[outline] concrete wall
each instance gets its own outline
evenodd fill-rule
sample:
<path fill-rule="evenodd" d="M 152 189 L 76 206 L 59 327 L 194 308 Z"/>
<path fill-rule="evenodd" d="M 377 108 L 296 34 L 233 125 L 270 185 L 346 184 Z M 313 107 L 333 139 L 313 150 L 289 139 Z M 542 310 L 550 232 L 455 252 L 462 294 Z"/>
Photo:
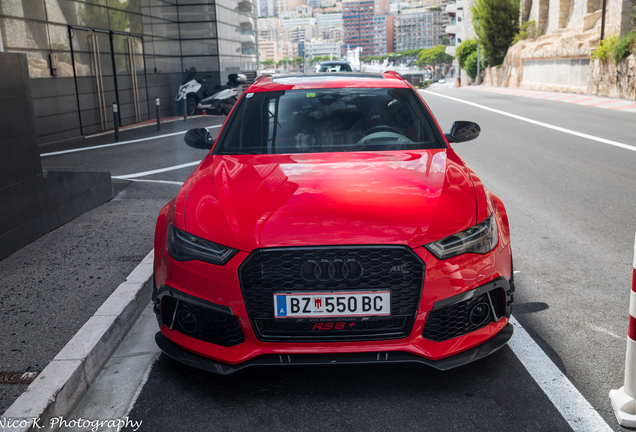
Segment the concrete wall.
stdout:
<path fill-rule="evenodd" d="M 43 172 L 40 159 L 33 96 L 29 78 L 26 53 L 0 53 L 0 106 L 0 189 L 0 260 L 51 230 L 112 198 L 111 173 Z M 66 113 L 59 113 L 60 106 L 51 104 L 50 110 L 58 109 L 58 118 Z"/>

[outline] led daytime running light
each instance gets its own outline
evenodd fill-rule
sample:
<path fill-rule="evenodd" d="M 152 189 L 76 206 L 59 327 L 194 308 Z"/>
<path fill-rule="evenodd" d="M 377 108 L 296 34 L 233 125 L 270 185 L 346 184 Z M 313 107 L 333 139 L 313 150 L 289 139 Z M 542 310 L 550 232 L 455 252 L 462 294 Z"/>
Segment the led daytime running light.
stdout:
<path fill-rule="evenodd" d="M 465 230 L 455 234 L 425 245 L 426 249 L 428 250 L 440 260 L 446 259 L 467 253 L 485 254 L 489 252 L 496 246 L 498 239 L 496 222 L 492 214 L 482 222 L 471 227 Z"/>
<path fill-rule="evenodd" d="M 181 262 L 186 261 L 197 260 L 219 265 L 224 265 L 239 251 L 195 236 L 177 228 L 170 223 L 167 234 L 167 251 L 169 256 L 176 260 Z"/>

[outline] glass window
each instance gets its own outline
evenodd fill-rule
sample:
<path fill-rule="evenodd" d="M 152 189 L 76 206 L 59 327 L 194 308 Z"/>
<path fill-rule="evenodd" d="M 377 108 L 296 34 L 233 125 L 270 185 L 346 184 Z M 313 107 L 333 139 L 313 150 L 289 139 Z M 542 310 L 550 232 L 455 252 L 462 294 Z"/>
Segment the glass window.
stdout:
<path fill-rule="evenodd" d="M 183 22 L 200 21 L 214 21 L 216 16 L 215 11 L 215 5 L 202 5 L 200 6 L 179 6 L 179 21 Z"/>
<path fill-rule="evenodd" d="M 154 39 L 154 50 L 155 54 L 166 55 L 181 55 L 180 46 L 179 41 L 163 39 Z"/>
<path fill-rule="evenodd" d="M 109 10 L 110 30 L 131 33 L 142 33 L 142 24 L 141 15 L 134 14 L 112 9 Z"/>
<path fill-rule="evenodd" d="M 46 19 L 44 12 L 44 5 L 43 0 L 13 1 L 5 1 L 0 2 L 0 14 L 10 16 L 22 18 L 42 20 Z"/>
<path fill-rule="evenodd" d="M 215 3 L 214 0 L 178 0 L 178 2 L 180 5 L 189 4 L 213 4 Z"/>
<path fill-rule="evenodd" d="M 68 34 L 68 27 L 48 24 L 50 40 L 52 50 L 70 50 L 70 46 Z"/>
<path fill-rule="evenodd" d="M 108 4 L 111 8 L 115 8 L 128 11 L 136 12 L 140 12 L 141 4 L 141 0 L 108 0 Z"/>
<path fill-rule="evenodd" d="M 216 54 L 218 53 L 217 46 L 217 39 L 209 39 L 207 40 L 190 40 L 181 42 L 181 49 L 183 55 L 205 55 Z"/>
<path fill-rule="evenodd" d="M 229 40 L 224 40 L 219 43 L 219 49 L 221 55 L 234 56 L 241 54 L 241 43 Z"/>
<path fill-rule="evenodd" d="M 264 154 L 402 150 L 444 148 L 443 143 L 435 132 L 432 121 L 414 91 L 410 89 L 374 89 L 348 88 L 344 89 L 316 89 L 253 93 L 249 98 L 243 98 L 231 118 L 227 134 L 221 138 L 218 154 Z"/>
<path fill-rule="evenodd" d="M 185 23 L 179 24 L 181 33 L 181 39 L 195 39 L 203 38 L 216 37 L 216 26 L 214 22 L 208 22 L 206 23 Z"/>
<path fill-rule="evenodd" d="M 54 23 L 66 24 L 82 26 L 93 28 L 108 29 L 108 13 L 107 9 L 99 6 L 88 3 L 82 3 L 65 0 L 46 0 L 46 9 L 48 21 Z"/>
<path fill-rule="evenodd" d="M 152 34 L 155 36 L 172 38 L 179 39 L 179 29 L 178 24 L 160 24 L 154 23 L 156 24 L 152 24 Z"/>
<path fill-rule="evenodd" d="M 180 57 L 154 57 L 155 65 L 156 70 L 157 68 L 157 73 L 176 73 L 183 72 L 183 70 Z"/>
<path fill-rule="evenodd" d="M 173 21 L 178 21 L 177 6 L 172 6 L 165 4 L 160 5 L 154 6 L 150 9 L 150 13 L 153 17 Z"/>
<path fill-rule="evenodd" d="M 32 21 L 27 21 L 16 19 L 3 18 L 1 27 L 3 31 L 2 35 L 3 43 L 6 48 L 40 49 L 45 50 L 50 49 L 49 42 L 48 33 L 46 28 L 46 24 Z"/>
<path fill-rule="evenodd" d="M 208 56 L 210 57 L 183 57 L 183 67 L 186 68 L 195 67 L 197 71 L 201 72 L 204 71 L 218 71 L 219 67 L 218 57 Z"/>

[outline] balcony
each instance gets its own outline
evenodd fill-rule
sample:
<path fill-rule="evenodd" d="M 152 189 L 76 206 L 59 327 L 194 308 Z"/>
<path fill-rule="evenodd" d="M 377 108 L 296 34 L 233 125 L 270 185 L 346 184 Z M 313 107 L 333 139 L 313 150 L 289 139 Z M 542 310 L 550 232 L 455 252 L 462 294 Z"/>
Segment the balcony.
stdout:
<path fill-rule="evenodd" d="M 463 10 L 463 3 L 460 1 L 456 2 L 458 3 L 452 3 L 447 5 L 446 8 L 446 13 L 457 13 L 458 10 Z"/>
<path fill-rule="evenodd" d="M 445 31 L 448 34 L 454 34 L 463 33 L 463 26 L 459 24 L 454 24 L 456 25 L 450 25 L 446 26 Z"/>

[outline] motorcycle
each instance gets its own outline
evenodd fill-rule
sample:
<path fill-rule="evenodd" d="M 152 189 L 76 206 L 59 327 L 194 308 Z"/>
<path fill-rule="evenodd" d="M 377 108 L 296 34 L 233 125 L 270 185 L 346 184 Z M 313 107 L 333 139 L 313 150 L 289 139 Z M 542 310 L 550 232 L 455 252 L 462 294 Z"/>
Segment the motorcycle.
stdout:
<path fill-rule="evenodd" d="M 208 110 L 212 113 L 228 115 L 238 98 L 238 92 L 240 85 L 246 83 L 247 79 L 244 74 L 232 74 L 228 75 L 228 82 L 224 85 L 216 85 L 211 93 L 204 79 L 195 80 L 196 68 L 192 67 L 187 71 L 183 82 L 180 86 L 175 100 L 178 105 L 179 113 L 183 115 L 183 99 L 186 99 L 186 111 L 188 115 L 193 115 L 197 110 Z M 210 74 L 205 78 L 211 78 Z"/>

